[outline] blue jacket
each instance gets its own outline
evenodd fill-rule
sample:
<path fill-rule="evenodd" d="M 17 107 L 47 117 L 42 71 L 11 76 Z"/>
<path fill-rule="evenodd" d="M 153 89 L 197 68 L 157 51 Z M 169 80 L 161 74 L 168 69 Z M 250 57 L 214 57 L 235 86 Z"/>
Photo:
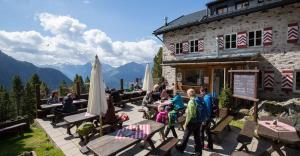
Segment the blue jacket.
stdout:
<path fill-rule="evenodd" d="M 183 109 L 185 107 L 183 101 L 182 97 L 178 94 L 176 94 L 174 98 L 171 99 L 171 101 L 173 105 L 175 110 Z"/>
<path fill-rule="evenodd" d="M 208 118 L 209 117 L 211 117 L 212 109 L 212 97 L 210 93 L 209 93 L 205 95 L 203 99 L 204 99 L 204 103 L 206 107 L 207 111 Z"/>
<path fill-rule="evenodd" d="M 211 94 L 207 93 L 209 94 L 206 94 L 203 98 L 199 97 L 196 97 L 195 102 L 198 104 L 203 104 L 205 107 L 202 112 L 201 116 L 203 116 L 200 118 L 206 118 L 202 120 L 208 120 L 211 116 L 212 111 L 212 107 Z"/>

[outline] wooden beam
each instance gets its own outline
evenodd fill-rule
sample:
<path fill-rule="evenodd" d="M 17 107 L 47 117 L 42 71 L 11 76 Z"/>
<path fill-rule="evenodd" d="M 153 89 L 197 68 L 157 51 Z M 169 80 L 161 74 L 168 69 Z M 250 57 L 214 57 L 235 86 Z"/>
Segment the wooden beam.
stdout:
<path fill-rule="evenodd" d="M 253 72 L 257 73 L 260 71 L 257 69 L 253 69 L 255 70 L 229 70 L 228 72 L 242 73 L 255 73 Z"/>
<path fill-rule="evenodd" d="M 255 63 L 259 63 L 259 61 L 231 61 L 227 62 L 205 62 L 189 63 L 164 63 L 160 65 L 165 66 L 176 66 L 183 65 L 181 66 L 188 65 L 220 65 L 235 64 L 240 64 Z"/>

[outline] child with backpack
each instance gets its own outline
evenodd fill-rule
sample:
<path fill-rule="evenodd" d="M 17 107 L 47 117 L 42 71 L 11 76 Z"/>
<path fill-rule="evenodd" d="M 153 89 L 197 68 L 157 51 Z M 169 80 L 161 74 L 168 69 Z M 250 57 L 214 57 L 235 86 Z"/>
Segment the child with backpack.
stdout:
<path fill-rule="evenodd" d="M 158 113 L 156 117 L 156 122 L 162 123 L 162 124 L 166 125 L 168 121 L 168 112 L 163 109 L 165 108 L 161 105 L 159 105 L 158 108 Z M 164 140 L 165 140 L 165 137 L 163 133 L 164 129 L 164 127 L 160 132 L 161 139 Z"/>

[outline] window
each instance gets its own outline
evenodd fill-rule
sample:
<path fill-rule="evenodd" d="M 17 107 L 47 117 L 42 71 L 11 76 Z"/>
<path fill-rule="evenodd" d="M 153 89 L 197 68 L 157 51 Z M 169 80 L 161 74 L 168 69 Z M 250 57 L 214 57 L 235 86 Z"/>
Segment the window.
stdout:
<path fill-rule="evenodd" d="M 244 1 L 236 3 L 236 10 L 247 8 L 249 6 L 249 2 L 247 1 Z"/>
<path fill-rule="evenodd" d="M 198 40 L 193 40 L 191 41 L 190 42 L 190 52 L 198 52 L 199 51 L 198 48 Z"/>
<path fill-rule="evenodd" d="M 196 86 L 204 86 L 208 87 L 209 83 L 209 76 L 210 72 L 208 70 L 202 69 L 187 69 L 183 71 L 183 84 L 187 85 Z"/>
<path fill-rule="evenodd" d="M 294 73 L 294 91 L 296 92 L 300 92 L 300 70 L 296 70 Z"/>
<path fill-rule="evenodd" d="M 230 35 L 225 35 L 225 49 L 236 48 L 236 36 L 238 35 L 234 34 L 228 34 Z"/>
<path fill-rule="evenodd" d="M 260 3 L 264 2 L 264 0 L 258 0 L 258 3 Z"/>
<path fill-rule="evenodd" d="M 176 43 L 176 54 L 181 54 L 183 50 L 182 47 L 182 43 Z"/>
<path fill-rule="evenodd" d="M 249 32 L 249 41 L 248 45 L 251 47 L 256 46 L 261 46 L 262 44 L 262 30 L 257 30 L 259 31 L 255 31 Z"/>
<path fill-rule="evenodd" d="M 222 7 L 217 9 L 217 14 L 222 14 L 227 13 L 228 9 L 227 7 Z"/>

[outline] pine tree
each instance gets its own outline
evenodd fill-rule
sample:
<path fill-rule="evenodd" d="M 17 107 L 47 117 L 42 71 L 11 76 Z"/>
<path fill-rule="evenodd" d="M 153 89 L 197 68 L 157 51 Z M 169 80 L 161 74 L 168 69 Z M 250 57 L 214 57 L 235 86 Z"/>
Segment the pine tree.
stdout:
<path fill-rule="evenodd" d="M 15 105 L 12 105 L 12 103 L 10 99 L 9 92 L 7 90 L 3 90 L 2 95 L 2 103 L 4 110 L 5 108 L 4 116 L 3 120 L 5 121 L 6 120 L 12 119 L 16 117 L 16 113 L 15 109 L 16 111 Z"/>
<path fill-rule="evenodd" d="M 29 117 L 29 119 L 33 120 L 36 111 L 34 110 L 36 109 L 35 104 L 35 99 L 34 88 L 33 88 L 31 83 L 29 82 L 27 82 L 24 89 L 24 99 L 23 112 L 24 110 L 23 114 Z"/>
<path fill-rule="evenodd" d="M 48 95 L 50 90 L 45 82 L 42 81 L 41 84 L 40 88 L 41 94 L 41 98 L 47 98 Z"/>
<path fill-rule="evenodd" d="M 89 88 L 90 84 L 89 86 L 90 80 L 88 76 L 87 76 L 85 80 L 85 86 L 87 94 L 89 92 Z"/>
<path fill-rule="evenodd" d="M 12 96 L 13 102 L 16 107 L 17 112 L 17 116 L 20 116 L 22 112 L 21 111 L 21 107 L 23 104 L 22 105 L 23 90 L 23 86 L 22 81 L 20 77 L 20 76 L 17 75 L 13 77 L 12 94 Z"/>
<path fill-rule="evenodd" d="M 59 92 L 60 96 L 65 96 L 67 94 L 68 88 L 67 84 L 65 80 L 63 80 L 60 85 L 59 88 Z"/>
<path fill-rule="evenodd" d="M 76 74 L 73 82 L 73 90 L 77 90 L 76 89 L 77 82 L 79 82 L 80 88 L 81 93 L 85 93 L 86 91 L 86 90 L 83 79 L 81 75 Z"/>
<path fill-rule="evenodd" d="M 3 103 L 3 102 L 2 98 L 4 89 L 1 85 L 0 88 L 0 122 L 6 121 L 4 120 L 6 111 L 7 111 Z"/>
<path fill-rule="evenodd" d="M 162 73 L 162 68 L 161 66 L 162 62 L 162 58 L 163 50 L 161 47 L 158 52 L 154 58 L 154 65 L 152 71 L 153 69 L 153 78 L 159 79 L 160 77 L 161 79 Z"/>
<path fill-rule="evenodd" d="M 30 80 L 30 82 L 33 88 L 34 86 L 34 89 L 36 85 L 39 84 L 40 86 L 41 82 L 39 76 L 37 74 L 33 74 Z"/>

